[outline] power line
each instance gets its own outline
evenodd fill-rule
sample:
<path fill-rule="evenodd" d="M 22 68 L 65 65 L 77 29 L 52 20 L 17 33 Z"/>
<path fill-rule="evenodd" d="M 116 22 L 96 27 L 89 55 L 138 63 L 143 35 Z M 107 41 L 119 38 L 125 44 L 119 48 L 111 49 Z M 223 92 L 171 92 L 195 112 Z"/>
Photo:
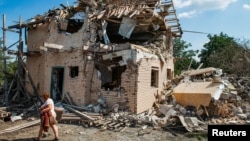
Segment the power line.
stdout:
<path fill-rule="evenodd" d="M 181 31 L 183 32 L 187 32 L 200 34 L 204 34 L 209 35 L 207 34 L 213 35 L 217 35 L 214 33 L 209 33 L 197 31 L 183 30 Z M 233 36 L 232 36 L 230 36 L 236 39 L 241 39 Z M 249 45 L 250 43 L 250 39 L 248 43 Z"/>
<path fill-rule="evenodd" d="M 188 32 L 200 34 L 208 34 L 206 35 L 211 34 L 213 33 L 200 32 L 198 31 L 193 31 L 185 30 L 181 30 L 184 32 Z"/>

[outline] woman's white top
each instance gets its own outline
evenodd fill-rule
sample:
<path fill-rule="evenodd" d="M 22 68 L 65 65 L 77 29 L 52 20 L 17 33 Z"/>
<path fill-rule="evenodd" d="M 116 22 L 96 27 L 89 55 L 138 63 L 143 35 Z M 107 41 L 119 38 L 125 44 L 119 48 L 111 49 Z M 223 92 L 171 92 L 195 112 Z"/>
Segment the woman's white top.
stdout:
<path fill-rule="evenodd" d="M 56 114 L 54 108 L 54 103 L 52 99 L 50 98 L 48 98 L 41 107 L 47 106 L 47 105 L 51 104 L 51 110 L 50 110 L 54 118 L 56 118 Z"/>

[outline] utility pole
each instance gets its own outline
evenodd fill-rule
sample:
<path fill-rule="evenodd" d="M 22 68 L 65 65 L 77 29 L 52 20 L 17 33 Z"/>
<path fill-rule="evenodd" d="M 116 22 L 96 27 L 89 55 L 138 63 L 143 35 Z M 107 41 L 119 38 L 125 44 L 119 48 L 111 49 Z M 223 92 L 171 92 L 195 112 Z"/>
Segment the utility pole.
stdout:
<path fill-rule="evenodd" d="M 19 38 L 18 51 L 17 55 L 18 61 L 18 65 L 17 70 L 18 76 L 17 91 L 17 95 L 19 96 L 22 91 L 22 87 L 23 87 L 21 84 L 24 78 L 22 65 L 21 66 L 21 61 L 24 61 L 22 60 L 23 58 L 23 48 L 22 33 L 22 17 L 20 17 L 19 20 Z"/>
<path fill-rule="evenodd" d="M 7 70 L 7 54 L 6 39 L 6 16 L 4 13 L 3 18 L 3 50 L 4 54 L 3 52 L 4 67 L 4 87 L 5 101 L 7 107 L 8 105 L 8 87 L 7 89 L 8 85 L 7 76 L 6 74 Z"/>

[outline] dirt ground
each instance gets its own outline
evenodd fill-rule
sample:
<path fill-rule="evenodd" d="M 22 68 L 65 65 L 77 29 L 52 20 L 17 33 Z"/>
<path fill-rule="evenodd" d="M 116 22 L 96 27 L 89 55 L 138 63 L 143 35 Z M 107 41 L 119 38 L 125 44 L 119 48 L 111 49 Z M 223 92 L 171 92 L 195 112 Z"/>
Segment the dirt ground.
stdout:
<path fill-rule="evenodd" d="M 153 129 L 153 127 L 149 126 L 145 129 L 142 129 L 142 127 L 130 127 L 126 128 L 123 132 L 117 132 L 110 130 L 101 130 L 96 127 L 87 127 L 81 124 L 72 124 L 58 123 L 58 127 L 59 131 L 60 141 L 200 141 L 207 140 L 205 135 L 201 136 L 201 134 L 192 134 L 181 131 L 182 132 L 168 131 L 161 128 L 159 129 Z M 32 126 L 17 130 L 17 131 L 0 134 L 0 141 L 32 141 L 37 136 L 39 128 L 39 124 Z M 28 121 L 20 120 L 13 122 L 10 121 L 6 122 L 0 121 L 0 131 L 18 125 Z M 50 127 L 48 136 L 41 139 L 45 141 L 48 140 L 53 140 L 54 136 L 51 128 Z"/>

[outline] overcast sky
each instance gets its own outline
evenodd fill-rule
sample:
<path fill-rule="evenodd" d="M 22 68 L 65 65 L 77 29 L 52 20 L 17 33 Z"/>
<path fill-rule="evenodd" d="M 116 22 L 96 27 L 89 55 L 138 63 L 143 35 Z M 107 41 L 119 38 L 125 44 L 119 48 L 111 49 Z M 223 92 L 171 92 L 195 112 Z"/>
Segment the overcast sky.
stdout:
<path fill-rule="evenodd" d="M 208 41 L 207 34 L 187 32 L 185 31 L 203 32 L 205 33 L 218 34 L 222 32 L 232 37 L 243 39 L 250 39 L 250 0 L 173 0 L 176 11 L 182 28 L 184 32 L 182 38 L 184 40 L 188 43 L 192 43 L 192 49 L 201 49 L 203 45 Z M 1 15 L 6 14 L 7 26 L 16 24 L 14 21 L 19 21 L 20 15 L 24 21 L 29 19 L 33 17 L 38 14 L 43 14 L 49 10 L 55 7 L 61 8 L 59 4 L 70 5 L 74 5 L 72 4 L 78 0 L 0 0 L 0 11 Z M 19 36 L 7 33 L 8 39 L 7 41 L 9 45 L 17 41 L 13 36 Z M 0 25 L 2 26 L 2 16 Z M 0 37 L 2 37 L 1 33 Z"/>

